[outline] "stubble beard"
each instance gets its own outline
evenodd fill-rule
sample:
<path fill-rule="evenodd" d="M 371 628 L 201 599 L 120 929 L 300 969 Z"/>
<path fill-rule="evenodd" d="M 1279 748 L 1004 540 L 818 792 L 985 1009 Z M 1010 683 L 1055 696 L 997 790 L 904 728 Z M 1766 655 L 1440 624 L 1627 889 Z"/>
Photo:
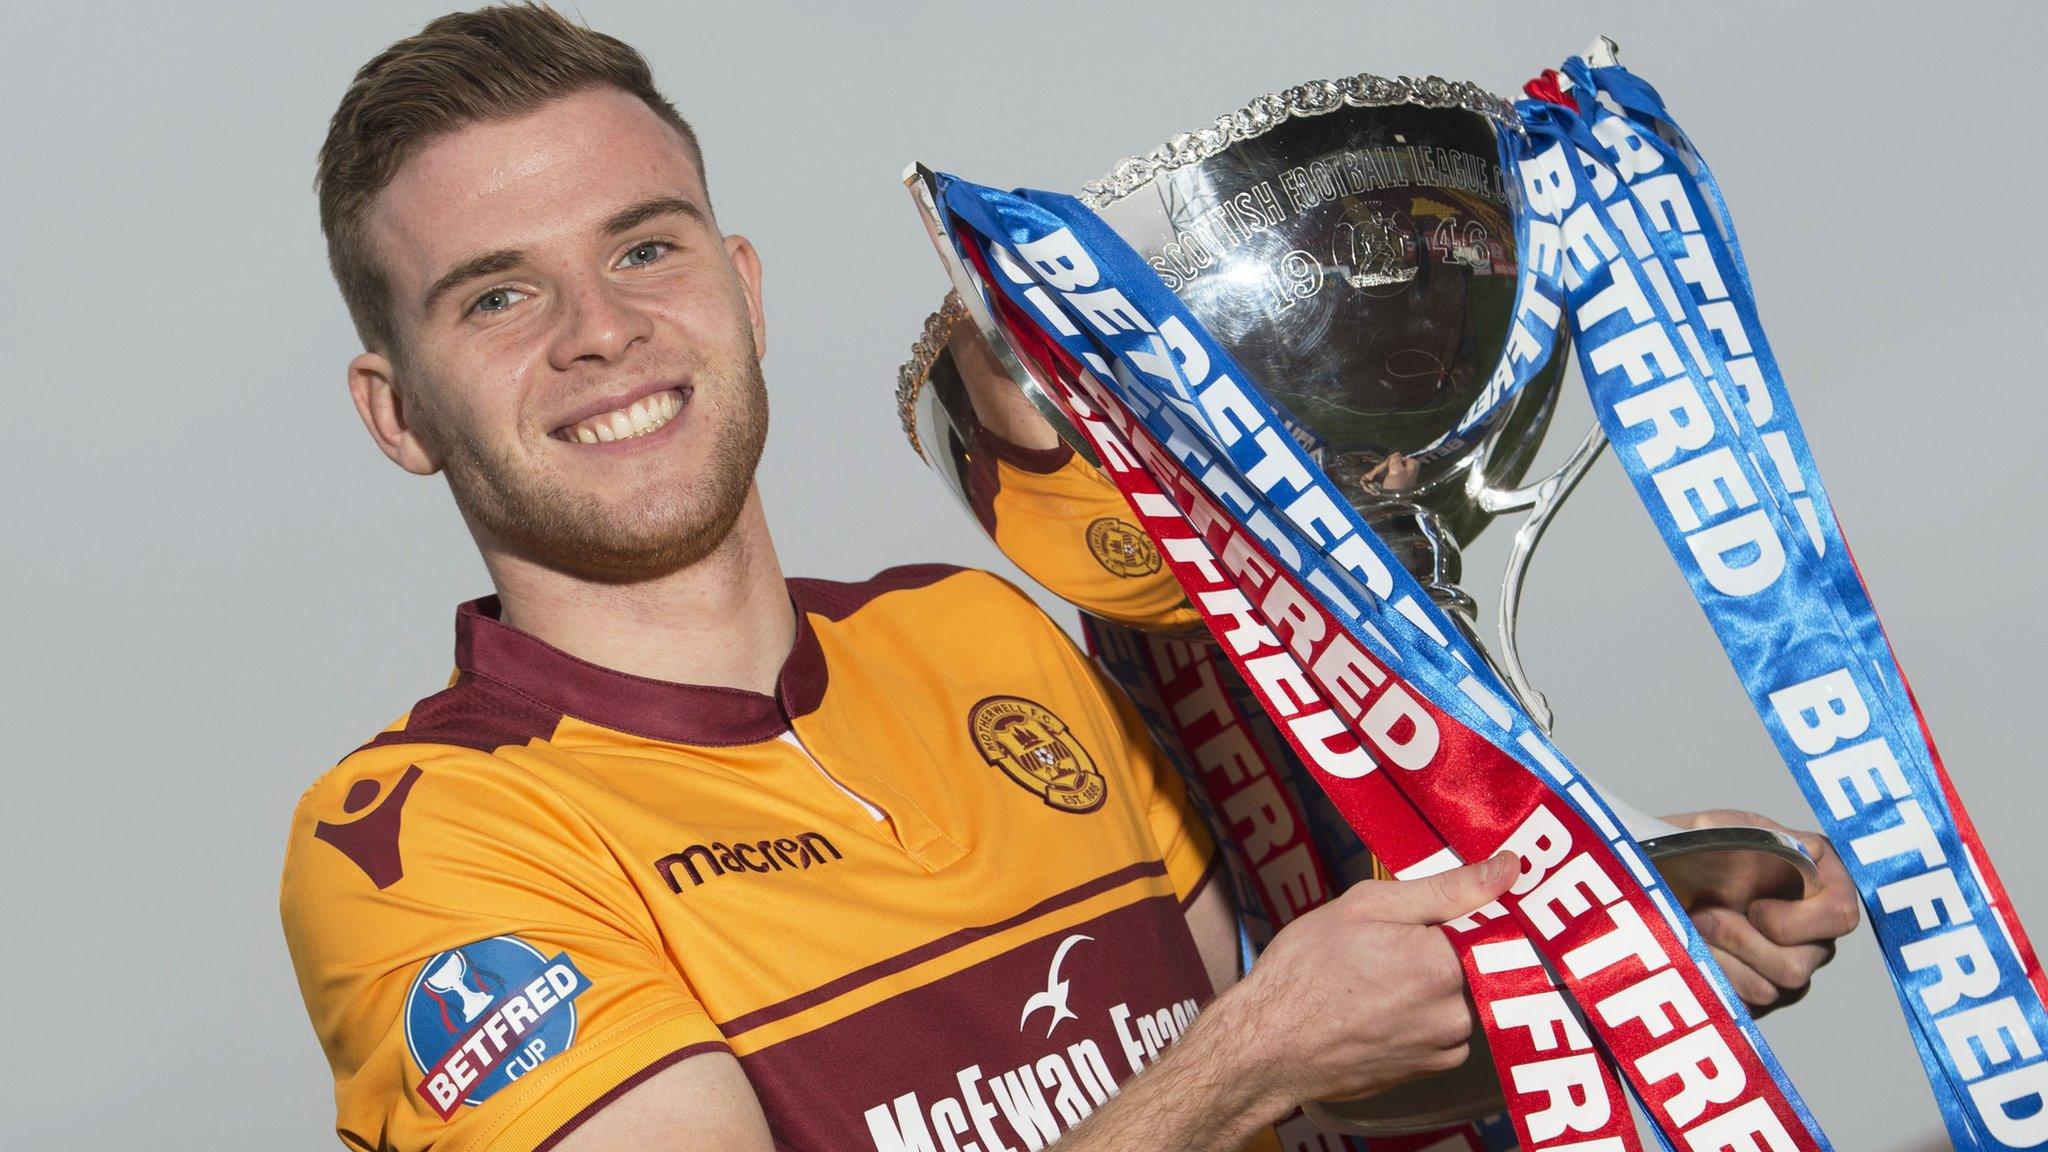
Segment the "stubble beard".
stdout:
<path fill-rule="evenodd" d="M 441 437 L 444 468 L 456 503 L 473 527 L 524 560 L 578 579 L 604 583 L 628 583 L 669 575 L 708 557 L 727 537 L 745 506 L 763 449 L 768 425 L 768 400 L 761 365 L 749 355 L 740 355 L 731 370 L 717 375 L 699 371 L 689 403 L 709 417 L 692 434 L 710 438 L 703 473 L 686 484 L 642 494 L 629 504 L 570 488 L 558 477 L 521 466 L 510 451 L 495 451 L 464 428 L 453 428 Z"/>

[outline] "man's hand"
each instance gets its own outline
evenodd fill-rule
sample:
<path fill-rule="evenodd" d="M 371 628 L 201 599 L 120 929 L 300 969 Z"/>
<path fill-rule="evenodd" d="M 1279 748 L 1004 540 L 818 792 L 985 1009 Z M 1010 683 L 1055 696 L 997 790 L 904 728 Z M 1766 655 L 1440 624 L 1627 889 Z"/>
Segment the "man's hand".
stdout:
<path fill-rule="evenodd" d="M 1783 899 L 1757 895 L 1687 908 L 1688 912 L 1736 991 L 1758 1017 L 1804 997 L 1814 972 L 1834 958 L 1835 941 L 1856 929 L 1860 919 L 1860 900 L 1846 869 L 1825 838 L 1815 833 L 1791 830 L 1756 813 L 1734 810 L 1710 810 L 1665 818 L 1671 823 L 1686 828 L 1749 825 L 1785 831 L 1801 841 L 1818 866 L 1818 878 L 1812 890 L 1800 899 Z"/>
<path fill-rule="evenodd" d="M 1505 893 L 1520 869 L 1511 853 L 1414 882 L 1360 881 L 1330 903 L 1303 915 L 1277 934 L 1245 978 L 1209 1003 L 1185 1034 L 1152 1066 L 1126 1084 L 1115 1099 L 1061 1139 L 1062 1152 L 1164 1148 L 1221 1152 L 1234 1149 L 1305 1101 L 1373 1093 L 1412 1078 L 1456 1067 L 1466 1059 L 1475 1022 L 1459 961 L 1439 925 L 1483 906 Z"/>
<path fill-rule="evenodd" d="M 1493 901 L 1506 891 L 1518 873 L 1514 856 L 1507 855 L 1416 881 L 1360 881 L 1325 907 L 1303 916 L 1278 934 L 1232 996 L 1213 1005 L 1219 1016 L 1235 1021 L 1270 1095 L 1289 1107 L 1311 1100 L 1369 1094 L 1419 1076 L 1455 1068 L 1469 1056 L 1469 1041 L 1476 1025 L 1460 963 L 1440 925 Z"/>
<path fill-rule="evenodd" d="M 1405 491 L 1414 487 L 1419 476 L 1420 465 L 1412 458 L 1397 452 L 1389 455 L 1378 465 L 1361 478 L 1367 485 L 1375 485 L 1383 491 L 1392 493 Z"/>

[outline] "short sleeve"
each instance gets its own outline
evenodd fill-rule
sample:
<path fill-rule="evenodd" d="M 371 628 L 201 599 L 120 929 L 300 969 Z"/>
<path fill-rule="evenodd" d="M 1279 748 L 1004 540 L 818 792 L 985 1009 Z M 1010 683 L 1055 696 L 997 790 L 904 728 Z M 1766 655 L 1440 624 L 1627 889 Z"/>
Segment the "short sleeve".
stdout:
<path fill-rule="evenodd" d="M 1112 681 L 1098 672 L 1098 683 L 1111 704 L 1130 767 L 1133 786 L 1143 804 L 1151 834 L 1159 850 L 1178 900 L 1185 908 L 1200 892 L 1218 862 L 1215 842 L 1207 824 L 1190 799 L 1185 778 L 1163 754 L 1131 701 Z"/>
<path fill-rule="evenodd" d="M 1113 482 L 1067 447 L 1038 452 L 1015 448 L 984 433 L 984 457 L 993 459 L 994 491 L 990 504 L 993 534 L 1000 549 L 1033 578 L 1068 601 L 1106 619 L 1145 628 L 1183 628 L 1199 622 L 1178 583 Z"/>
<path fill-rule="evenodd" d="M 663 953 L 644 904 L 593 830 L 548 787 L 516 764 L 488 754 L 439 746 L 396 744 L 359 751 L 307 792 L 294 819 L 281 888 L 283 926 L 308 1012 L 332 1068 L 339 1135 L 351 1148 L 412 1150 L 533 1149 L 638 1079 L 689 1055 L 724 1048 L 724 1040 Z"/>

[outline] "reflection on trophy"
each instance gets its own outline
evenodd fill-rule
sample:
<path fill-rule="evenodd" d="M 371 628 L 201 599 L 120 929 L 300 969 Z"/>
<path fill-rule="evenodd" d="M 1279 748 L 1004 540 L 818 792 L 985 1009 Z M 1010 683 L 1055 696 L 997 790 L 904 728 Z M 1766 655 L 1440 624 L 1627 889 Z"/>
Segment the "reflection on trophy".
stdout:
<path fill-rule="evenodd" d="M 423 982 L 427 988 L 445 998 L 452 994 L 459 996 L 462 1021 L 465 1025 L 472 1022 L 490 1007 L 493 999 L 489 994 L 471 989 L 467 983 L 469 964 L 467 958 L 459 949 L 447 954 L 447 958 L 427 973 Z"/>
<path fill-rule="evenodd" d="M 1554 410 L 1567 356 L 1555 348 L 1545 369 L 1512 395 L 1494 384 L 1496 366 L 1528 335 L 1514 323 L 1521 260 L 1514 228 L 1516 177 L 1501 168 L 1498 133 L 1518 131 L 1507 104 L 1469 84 L 1365 76 L 1303 85 L 1259 99 L 1084 186 L 1083 200 L 1144 257 L 1288 421 L 1290 431 L 1452 619 L 1477 641 L 1477 605 L 1461 588 L 1460 550 L 1500 513 L 1526 510 L 1503 581 L 1494 669 L 1546 731 L 1553 718 L 1524 671 L 1515 638 L 1522 580 L 1545 526 L 1606 445 L 1597 425 L 1554 473 L 1523 483 Z M 1189 639 L 1206 633 L 1090 450 L 993 320 L 940 228 L 927 172 L 905 178 L 959 289 L 930 320 L 901 374 L 898 398 L 906 434 L 1012 561 L 1059 596 L 1106 622 Z M 1813 867 L 1791 837 L 1757 828 L 1678 829 L 1602 793 L 1688 907 L 1737 877 L 1767 872 L 1773 885 L 1795 894 Z M 1323 1121 L 1370 1135 L 1420 1131 L 1488 1114 L 1502 1105 L 1490 1060 L 1477 1039 L 1466 1066 L 1368 1098 L 1320 1105 Z"/>

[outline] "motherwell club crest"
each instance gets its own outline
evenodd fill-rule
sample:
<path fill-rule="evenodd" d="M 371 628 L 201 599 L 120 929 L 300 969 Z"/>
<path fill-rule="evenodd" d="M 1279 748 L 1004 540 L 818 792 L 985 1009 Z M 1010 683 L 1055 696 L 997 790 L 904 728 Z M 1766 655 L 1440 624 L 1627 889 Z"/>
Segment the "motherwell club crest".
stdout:
<path fill-rule="evenodd" d="M 970 735 L 984 759 L 1018 784 L 1042 797 L 1048 806 L 1075 813 L 1087 813 L 1100 807 L 1106 798 L 1106 780 L 1064 722 L 1040 704 L 1015 696 L 991 696 L 979 701 L 969 712 Z"/>
<path fill-rule="evenodd" d="M 1087 527 L 1086 538 L 1091 554 L 1109 572 L 1121 578 L 1136 578 L 1150 575 L 1161 570 L 1162 560 L 1154 544 L 1144 531 L 1114 516 L 1095 519 Z"/>

